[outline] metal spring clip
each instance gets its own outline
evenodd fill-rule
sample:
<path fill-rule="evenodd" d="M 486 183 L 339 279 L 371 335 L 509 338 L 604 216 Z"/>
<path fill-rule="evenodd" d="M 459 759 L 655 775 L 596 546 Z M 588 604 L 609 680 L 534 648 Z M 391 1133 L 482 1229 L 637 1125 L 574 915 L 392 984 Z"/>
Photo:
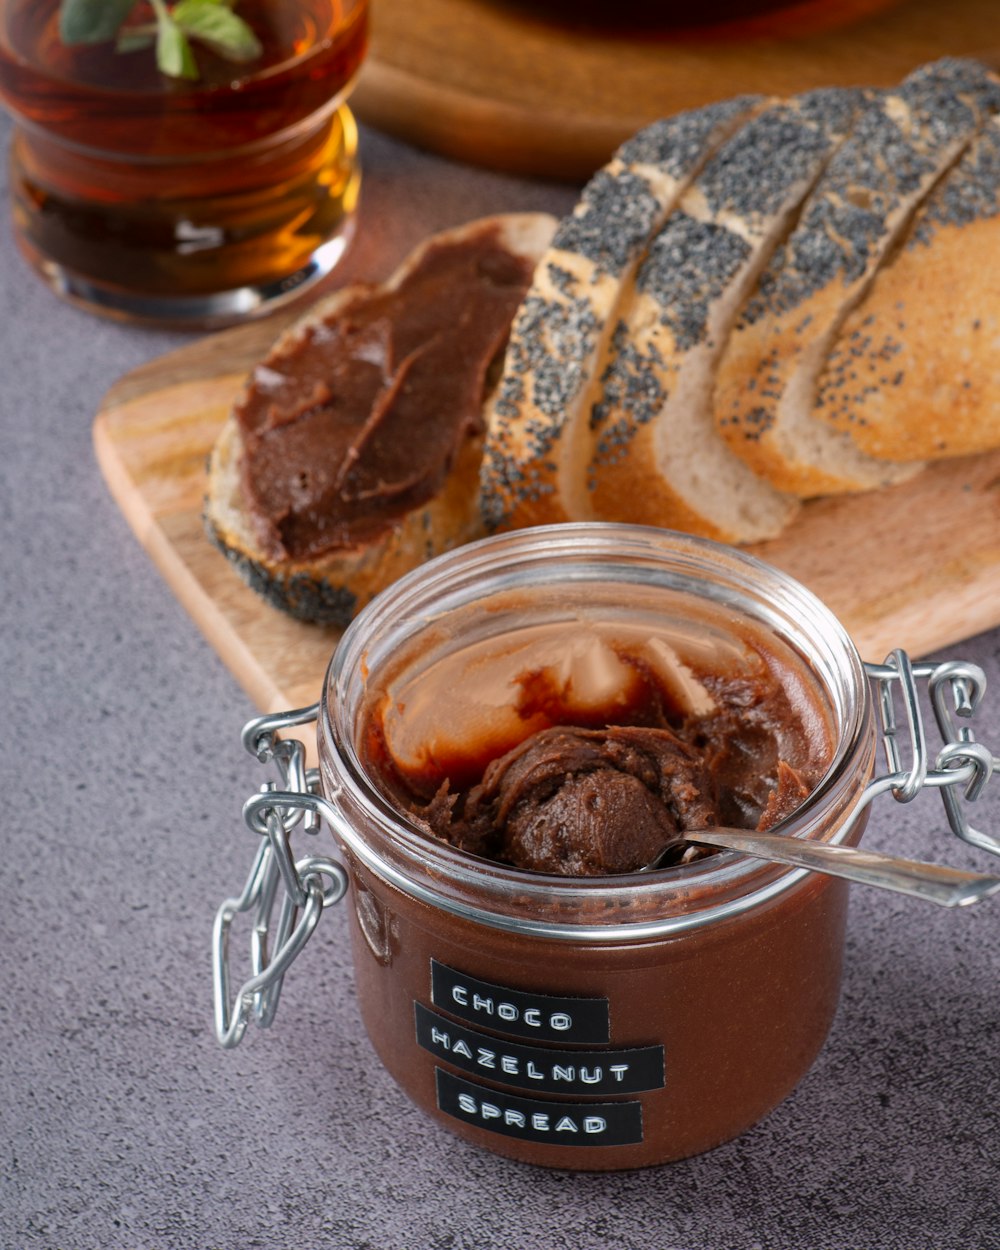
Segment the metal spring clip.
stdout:
<path fill-rule="evenodd" d="M 866 673 L 874 686 L 888 773 L 874 778 L 865 789 L 864 804 L 889 791 L 898 802 L 910 802 L 925 788 L 940 788 L 950 828 L 959 838 L 982 850 L 1000 855 L 1000 838 L 977 830 L 970 823 L 962 800 L 973 802 L 979 798 L 999 761 L 984 744 L 976 742 L 970 720 L 980 705 L 986 688 L 986 675 L 980 667 L 964 661 L 913 664 L 904 650 L 894 650 L 882 665 L 865 664 Z M 932 767 L 919 699 L 918 680 L 925 680 L 942 745 Z M 901 728 L 896 711 L 896 693 L 902 705 L 910 765 L 906 769 L 900 744 Z M 956 714 L 967 722 L 959 727 L 955 720 Z"/>
<path fill-rule="evenodd" d="M 290 836 L 300 823 L 307 834 L 317 834 L 326 802 L 319 794 L 318 770 L 305 768 L 305 749 L 300 739 L 275 737 L 281 730 L 308 724 L 318 719 L 318 703 L 300 710 L 256 718 L 245 725 L 242 736 L 244 747 L 262 763 L 275 762 L 282 784 L 267 783 L 243 805 L 243 818 L 249 829 L 262 837 L 241 895 L 226 899 L 217 910 L 213 931 L 213 976 L 215 1031 L 221 1046 L 232 1049 L 240 1042 L 251 1017 L 261 1027 L 269 1027 L 276 1013 L 284 974 L 313 932 L 324 908 L 341 900 L 348 887 L 347 873 L 335 860 L 321 856 L 291 857 Z M 251 976 L 231 1000 L 228 951 L 230 927 L 238 914 L 257 909 L 251 936 Z M 284 886 L 277 924 L 272 933 L 272 917 L 279 885 Z M 332 882 L 325 889 L 324 876 Z"/>
<path fill-rule="evenodd" d="M 319 703 L 301 709 L 253 719 L 242 729 L 244 747 L 261 762 L 276 764 L 281 783 L 266 782 L 243 806 L 244 822 L 261 840 L 242 894 L 225 900 L 217 911 L 213 932 L 213 975 L 215 1030 L 221 1046 L 232 1049 L 240 1042 L 251 1018 L 261 1027 L 269 1027 L 275 1016 L 284 975 L 313 932 L 324 908 L 341 900 L 348 887 L 346 871 L 333 859 L 312 855 L 293 861 L 289 837 L 300 824 L 308 835 L 317 833 L 324 817 L 333 827 L 337 812 L 320 794 L 318 770 L 306 770 L 304 744 L 296 738 L 277 739 L 278 732 L 317 721 Z M 985 693 L 986 679 L 981 667 L 961 661 L 913 664 L 904 651 L 896 650 L 880 665 L 864 665 L 875 694 L 887 771 L 868 782 L 860 808 L 888 791 L 899 802 L 910 802 L 927 787 L 940 789 L 951 831 L 977 848 L 1000 855 L 1000 839 L 974 829 L 963 805 L 977 800 L 1000 760 L 975 739 L 969 722 Z M 229 933 L 236 915 L 256 909 L 250 944 L 252 974 L 232 998 L 229 971 Z M 918 681 L 925 681 L 942 743 L 932 765 L 919 698 Z M 277 925 L 272 927 L 279 886 L 283 887 Z M 902 722 L 896 712 L 897 699 L 903 710 Z M 955 716 L 967 722 L 957 726 Z"/>

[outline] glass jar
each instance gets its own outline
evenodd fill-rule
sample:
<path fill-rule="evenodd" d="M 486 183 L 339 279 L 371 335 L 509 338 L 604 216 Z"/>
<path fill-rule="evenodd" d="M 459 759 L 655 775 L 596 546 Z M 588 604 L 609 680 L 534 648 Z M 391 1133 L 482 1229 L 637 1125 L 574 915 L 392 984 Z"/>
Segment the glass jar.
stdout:
<path fill-rule="evenodd" d="M 706 646 L 732 658 L 751 635 L 763 638 L 796 681 L 805 683 L 830 728 L 832 759 L 819 785 L 779 830 L 790 837 L 856 845 L 862 834 L 877 737 L 866 670 L 844 628 L 814 596 L 787 576 L 738 551 L 670 532 L 618 525 L 572 525 L 523 531 L 470 545 L 430 563 L 385 592 L 351 625 L 332 659 L 319 708 L 320 781 L 351 878 L 351 926 L 359 1002 L 367 1031 L 384 1065 L 413 1100 L 435 1119 L 471 1142 L 520 1160 L 553 1167 L 610 1170 L 660 1163 L 704 1151 L 746 1130 L 788 1094 L 807 1071 L 827 1035 L 838 1001 L 847 901 L 846 882 L 725 852 L 649 874 L 569 879 L 523 872 L 465 854 L 424 835 L 388 798 L 373 773 L 368 746 L 374 692 L 457 731 L 490 683 L 491 657 L 508 657 L 540 631 L 556 645 L 591 627 L 650 633 L 678 648 Z"/>
<path fill-rule="evenodd" d="M 0 0 L 0 101 L 12 114 L 11 176 L 12 218 L 17 244 L 33 269 L 59 294 L 93 311 L 133 320 L 193 327 L 220 325 L 274 309 L 325 277 L 344 254 L 353 233 L 360 181 L 356 124 L 346 102 L 365 55 L 368 41 L 367 0 L 241 0 L 238 13 L 258 41 L 259 52 L 248 61 L 232 62 L 201 41 L 193 43 L 191 77 L 161 73 L 147 33 L 152 11 L 137 4 L 118 33 L 96 42 L 65 42 L 61 25 L 61 0 Z"/>

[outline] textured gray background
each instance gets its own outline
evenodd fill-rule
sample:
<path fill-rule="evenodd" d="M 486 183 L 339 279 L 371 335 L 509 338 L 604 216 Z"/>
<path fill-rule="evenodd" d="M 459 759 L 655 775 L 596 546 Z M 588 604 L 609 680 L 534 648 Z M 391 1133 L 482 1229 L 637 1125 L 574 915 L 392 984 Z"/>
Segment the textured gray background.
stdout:
<path fill-rule="evenodd" d="M 610 1175 L 535 1171 L 465 1146 L 415 1111 L 375 1061 L 358 1020 L 341 909 L 329 914 L 288 980 L 276 1026 L 223 1053 L 211 1032 L 209 936 L 215 905 L 243 881 L 251 848 L 238 808 L 261 778 L 237 738 L 251 705 L 158 576 L 106 492 L 91 450 L 90 422 L 104 392 L 120 374 L 186 340 L 103 322 L 62 304 L 29 273 L 11 243 L 6 208 L 0 245 L 0 510 L 3 520 L 0 650 L 4 699 L 0 896 L 0 1245 L 5 1250 L 310 1250 L 314 1248 L 612 1250 L 994 1250 L 999 1246 L 1000 1095 L 998 1009 L 1000 902 L 959 915 L 861 888 L 854 891 L 842 1005 L 825 1050 L 794 1095 L 742 1139 L 699 1158 L 651 1171 Z M 572 191 L 461 168 L 367 132 L 363 136 L 365 187 L 360 238 L 341 276 L 381 277 L 427 231 L 500 209 L 569 207 Z M 867 843 L 974 866 L 987 859 L 943 836 L 940 802 L 932 796 L 906 809 L 883 803 Z M 988 669 L 995 696 L 983 719 L 983 736 L 1000 743 L 1000 631 L 957 648 Z M 979 824 L 1000 826 L 1000 780 L 980 805 Z"/>

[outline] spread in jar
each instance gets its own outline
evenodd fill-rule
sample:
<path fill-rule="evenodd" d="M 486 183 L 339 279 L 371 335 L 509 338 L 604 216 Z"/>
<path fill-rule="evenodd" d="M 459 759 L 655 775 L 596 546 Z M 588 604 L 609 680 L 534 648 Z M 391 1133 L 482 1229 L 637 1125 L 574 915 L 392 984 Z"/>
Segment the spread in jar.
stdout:
<path fill-rule="evenodd" d="M 860 840 L 876 748 L 871 703 L 860 658 L 840 626 L 803 588 L 741 553 L 672 533 L 627 526 L 573 525 L 522 531 L 467 546 L 423 567 L 373 602 L 345 635 L 327 673 L 320 738 L 320 773 L 351 878 L 351 932 L 359 1008 L 377 1054 L 410 1098 L 438 1123 L 474 1145 L 533 1164 L 590 1170 L 639 1167 L 699 1153 L 744 1131 L 794 1089 L 824 1041 L 837 1004 L 848 896 L 846 882 L 728 852 L 688 855 L 681 835 L 699 824 L 779 825 L 783 835 L 851 845 Z M 676 862 L 652 872 L 637 873 L 664 842 L 675 845 Z"/>
<path fill-rule="evenodd" d="M 235 413 L 242 434 L 242 490 L 263 550 L 276 559 L 304 560 L 375 539 L 398 518 L 435 497 L 465 441 L 482 433 L 481 410 L 490 375 L 506 344 L 512 318 L 530 282 L 533 264 L 505 248 L 494 225 L 476 233 L 431 244 L 401 282 L 357 293 L 282 343 L 254 373 Z"/>
<path fill-rule="evenodd" d="M 529 871 L 570 876 L 598 876 L 635 871 L 654 862 L 689 862 L 698 852 L 684 841 L 684 831 L 727 825 L 766 830 L 793 812 L 812 790 L 830 762 L 829 734 L 816 705 L 808 700 L 801 672 L 758 639 L 743 635 L 739 651 L 709 659 L 694 647 L 686 661 L 660 632 L 582 621 L 499 644 L 493 656 L 478 652 L 467 673 L 435 668 L 402 692 L 381 694 L 367 729 L 369 759 L 387 794 L 423 830 L 463 851 Z M 477 707 L 473 674 L 486 675 L 491 685 L 505 684 L 510 696 L 487 716 L 477 711 L 460 742 L 455 735 L 460 699 L 433 695 L 434 680 L 467 694 L 467 705 Z M 442 723 L 434 725 L 431 708 L 443 709 Z"/>

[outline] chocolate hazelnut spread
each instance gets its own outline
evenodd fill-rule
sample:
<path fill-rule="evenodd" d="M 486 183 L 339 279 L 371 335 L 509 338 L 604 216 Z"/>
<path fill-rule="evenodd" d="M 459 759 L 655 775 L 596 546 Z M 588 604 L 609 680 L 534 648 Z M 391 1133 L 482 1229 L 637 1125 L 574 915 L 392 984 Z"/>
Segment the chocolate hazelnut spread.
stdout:
<path fill-rule="evenodd" d="M 431 245 L 399 285 L 376 287 L 354 297 L 283 345 L 256 369 L 236 412 L 243 442 L 242 477 L 244 495 L 263 549 L 278 559 L 308 559 L 375 539 L 398 518 L 435 496 L 465 440 L 482 434 L 481 408 L 493 365 L 504 349 L 513 317 L 531 279 L 531 263 L 505 249 L 494 224 L 461 239 Z"/>
<path fill-rule="evenodd" d="M 658 675 L 651 658 L 665 659 L 663 639 L 623 641 L 600 630 L 579 632 L 560 649 L 563 656 L 574 647 L 586 667 L 601 669 L 603 685 L 618 670 L 624 687 L 607 691 L 603 701 L 580 700 L 573 673 L 545 666 L 514 674 L 516 709 L 527 736 L 498 754 L 494 738 L 468 738 L 458 752 L 433 739 L 418 746 L 417 764 L 396 758 L 378 716 L 369 727 L 370 759 L 388 794 L 423 830 L 463 851 L 524 870 L 569 876 L 597 876 L 633 872 L 653 862 L 688 862 L 702 852 L 685 843 L 684 831 L 731 825 L 765 830 L 793 812 L 809 794 L 829 763 L 830 745 L 815 716 L 785 688 L 794 678 L 758 640 L 745 639 L 740 671 L 699 671 L 673 657 L 672 675 L 683 672 L 687 686 L 671 688 Z"/>
<path fill-rule="evenodd" d="M 702 1152 L 746 1130 L 794 1088 L 821 1047 L 836 1010 L 848 899 L 846 882 L 727 852 L 711 853 L 650 873 L 604 873 L 624 842 L 676 837 L 672 826 L 703 819 L 701 787 L 726 823 L 771 824 L 795 807 L 781 828 L 788 836 L 857 845 L 867 810 L 860 803 L 874 766 L 876 738 L 864 670 L 847 636 L 801 587 L 743 555 L 674 534 L 623 526 L 575 526 L 521 531 L 452 552 L 384 594 L 345 636 L 327 671 L 319 745 L 321 774 L 351 878 L 350 922 L 359 1010 L 381 1061 L 416 1105 L 467 1142 L 528 1163 L 590 1171 L 642 1167 Z M 630 802 L 639 784 L 642 821 L 615 812 L 607 835 L 576 845 L 572 876 L 514 866 L 514 844 L 532 860 L 550 854 L 534 819 L 552 797 L 547 782 L 568 772 L 578 814 L 607 770 Z M 585 816 L 576 826 L 589 834 L 605 823 Z M 427 818 L 444 807 L 439 834 Z"/>

